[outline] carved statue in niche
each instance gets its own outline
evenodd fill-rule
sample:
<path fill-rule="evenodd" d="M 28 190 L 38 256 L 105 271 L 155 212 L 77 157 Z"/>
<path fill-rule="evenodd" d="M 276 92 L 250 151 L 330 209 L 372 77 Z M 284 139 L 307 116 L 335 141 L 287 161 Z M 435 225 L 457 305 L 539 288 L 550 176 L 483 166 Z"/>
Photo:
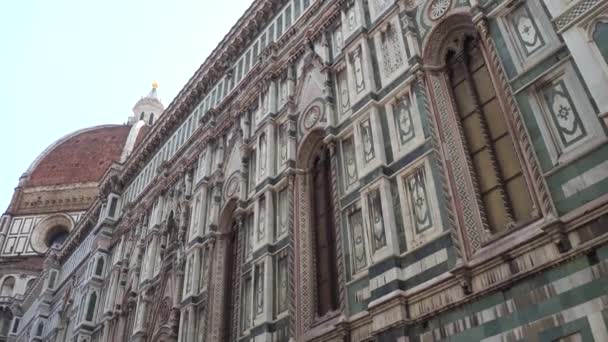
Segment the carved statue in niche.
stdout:
<path fill-rule="evenodd" d="M 350 137 L 343 142 L 345 161 L 347 180 L 348 185 L 353 184 L 358 178 L 355 153 L 354 146 L 353 138 Z"/>
<path fill-rule="evenodd" d="M 361 47 L 358 47 L 353 53 L 351 57 L 351 62 L 353 66 L 354 75 L 356 88 L 357 92 L 360 93 L 365 89 L 365 84 L 364 80 L 362 59 L 361 52 Z"/>
<path fill-rule="evenodd" d="M 223 163 L 224 159 L 225 145 L 224 147 L 225 141 L 225 137 L 221 137 L 218 142 L 214 160 L 215 160 L 216 165 L 214 166 L 218 169 L 220 169 Z"/>
<path fill-rule="evenodd" d="M 349 215 L 349 224 L 351 231 L 351 243 L 353 251 L 353 273 L 358 272 L 363 269 L 367 266 L 367 254 L 365 246 L 364 237 L 364 233 L 362 216 L 360 208 Z"/>
<path fill-rule="evenodd" d="M 261 99 L 262 107 L 262 112 L 261 114 L 262 116 L 268 112 L 268 92 L 263 92 L 261 96 L 262 96 L 262 101 Z"/>
<path fill-rule="evenodd" d="M 256 267 L 256 312 L 259 316 L 263 311 L 264 301 L 264 274 L 263 265 L 261 264 Z"/>
<path fill-rule="evenodd" d="M 357 25 L 357 16 L 354 5 L 349 9 L 348 14 L 348 22 L 349 30 L 350 32 L 354 31 Z"/>
<path fill-rule="evenodd" d="M 410 196 L 411 207 L 414 215 L 414 225 L 417 232 L 420 232 L 431 227 L 432 223 L 428 202 L 426 186 L 424 170 L 423 168 L 419 168 L 414 174 L 408 177 L 407 182 L 408 192 Z"/>
<path fill-rule="evenodd" d="M 189 258 L 188 263 L 188 269 L 186 277 L 187 277 L 187 281 L 186 292 L 189 293 L 192 289 L 192 285 L 193 267 L 193 263 L 192 258 Z"/>
<path fill-rule="evenodd" d="M 370 121 L 371 120 L 367 119 L 361 123 L 361 136 L 365 162 L 369 162 L 374 159 L 375 155 L 371 125 Z"/>
<path fill-rule="evenodd" d="M 201 265 L 202 269 L 200 274 L 201 274 L 199 281 L 199 286 L 201 289 L 207 287 L 204 285 L 206 285 L 208 277 L 209 265 L 209 252 L 208 247 L 205 246 L 201 251 L 201 256 L 202 260 Z"/>
<path fill-rule="evenodd" d="M 246 224 L 247 244 L 246 243 L 245 259 L 248 259 L 251 255 L 253 250 L 254 232 L 254 226 L 253 215 L 249 215 L 247 218 Z"/>
<path fill-rule="evenodd" d="M 342 113 L 344 113 L 349 110 L 350 104 L 350 103 L 348 91 L 348 86 L 346 76 L 344 73 L 341 73 L 339 87 L 340 85 L 340 97 Z"/>
<path fill-rule="evenodd" d="M 259 212 L 258 227 L 258 241 L 260 241 L 265 237 L 266 225 L 266 202 L 264 198 L 261 198 L 259 204 L 259 209 L 258 214 Z"/>
<path fill-rule="evenodd" d="M 260 149 L 259 157 L 260 159 L 259 163 L 260 171 L 260 175 L 264 175 L 266 173 L 267 155 L 267 147 L 266 136 L 267 135 L 263 134 L 260 136 L 259 151 Z"/>
<path fill-rule="evenodd" d="M 287 229 L 288 206 L 287 190 L 285 189 L 280 192 L 279 193 L 279 203 L 278 201 L 279 209 L 279 220 L 278 225 L 279 223 L 278 235 L 281 235 L 285 233 Z"/>
<path fill-rule="evenodd" d="M 278 288 L 277 299 L 278 303 L 277 308 L 279 313 L 285 311 L 287 306 L 287 270 L 286 253 L 283 253 L 280 257 L 278 264 Z"/>
<path fill-rule="evenodd" d="M 399 142 L 403 145 L 408 141 L 414 136 L 414 132 L 411 115 L 409 97 L 405 97 L 400 100 L 394 105 L 393 110 L 396 115 L 395 119 L 399 137 Z"/>
<path fill-rule="evenodd" d="M 200 158 L 201 158 L 201 173 L 200 171 L 201 177 L 204 177 L 208 176 L 208 149 L 209 148 L 205 147 Z"/>
<path fill-rule="evenodd" d="M 186 172 L 184 179 L 184 194 L 185 200 L 189 200 L 192 194 L 192 173 L 190 172 Z"/>
<path fill-rule="evenodd" d="M 380 190 L 376 189 L 369 193 L 368 198 L 368 204 L 370 213 L 370 217 L 373 235 L 372 244 L 375 251 L 376 251 L 387 245 L 386 244 L 386 240 L 384 224 L 383 219 L 382 206 L 380 194 Z"/>
<path fill-rule="evenodd" d="M 341 29 L 340 27 L 336 29 L 335 34 L 335 49 L 334 53 L 337 55 L 340 53 L 343 47 L 343 38 Z"/>
<path fill-rule="evenodd" d="M 288 157 L 287 154 L 288 153 L 287 148 L 288 141 L 287 140 L 287 124 L 282 124 L 279 129 L 280 155 L 280 164 L 283 165 L 286 163 Z"/>

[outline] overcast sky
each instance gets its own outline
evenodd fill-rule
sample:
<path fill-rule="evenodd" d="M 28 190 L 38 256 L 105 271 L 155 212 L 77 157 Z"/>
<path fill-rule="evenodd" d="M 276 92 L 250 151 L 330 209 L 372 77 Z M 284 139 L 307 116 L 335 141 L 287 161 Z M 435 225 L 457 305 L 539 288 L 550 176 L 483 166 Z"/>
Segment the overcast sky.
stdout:
<path fill-rule="evenodd" d="M 97 1 L 75 0 L 0 0 L 0 128 L 0 214 L 6 210 L 19 178 L 33 160 L 49 145 L 66 134 L 82 128 L 103 124 L 120 124 L 126 121 L 135 102 L 149 91 L 153 80 L 157 80 L 160 85 L 158 93 L 166 107 L 238 19 L 251 4 L 253 0 L 227 0 L 221 1 L 199 0 L 111 0 Z"/>

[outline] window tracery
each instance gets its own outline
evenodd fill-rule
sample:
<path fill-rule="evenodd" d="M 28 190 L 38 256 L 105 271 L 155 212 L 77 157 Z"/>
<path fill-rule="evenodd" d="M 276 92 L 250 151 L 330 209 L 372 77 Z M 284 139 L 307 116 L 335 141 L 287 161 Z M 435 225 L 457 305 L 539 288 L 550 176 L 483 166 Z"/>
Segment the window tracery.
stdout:
<path fill-rule="evenodd" d="M 448 76 L 458 119 L 464 139 L 466 153 L 472 166 L 472 173 L 480 203 L 484 228 L 491 235 L 505 230 L 531 218 L 533 206 L 521 165 L 518 158 L 490 74 L 482 53 L 482 48 L 478 40 L 462 35 L 455 43 L 454 48 L 448 53 L 447 60 Z"/>

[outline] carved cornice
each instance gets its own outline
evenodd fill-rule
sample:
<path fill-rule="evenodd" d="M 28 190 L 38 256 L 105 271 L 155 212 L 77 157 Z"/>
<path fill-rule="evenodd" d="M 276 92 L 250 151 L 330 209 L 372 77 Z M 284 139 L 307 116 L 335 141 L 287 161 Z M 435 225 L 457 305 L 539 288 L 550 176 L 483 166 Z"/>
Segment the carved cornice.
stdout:
<path fill-rule="evenodd" d="M 202 98 L 219 79 L 228 68 L 230 59 L 225 59 L 221 56 L 239 56 L 263 27 L 268 24 L 277 8 L 281 7 L 288 0 L 256 0 L 238 21 L 196 72 L 165 111 L 153 129 L 126 162 L 122 180 L 127 185 L 139 169 L 139 165 L 148 161 L 153 153 L 157 151 L 168 133 L 174 130 L 182 118 L 190 113 Z"/>
<path fill-rule="evenodd" d="M 260 60 L 232 92 L 217 106 L 203 115 L 203 117 L 213 117 L 208 126 L 201 129 L 195 134 L 199 137 L 192 140 L 218 135 L 230 127 L 234 120 L 229 119 L 234 115 L 222 115 L 232 107 L 236 110 L 255 107 L 257 103 L 257 92 L 252 90 L 251 84 L 258 84 L 265 79 L 266 82 L 280 74 L 287 71 L 290 65 L 303 55 L 310 40 L 318 39 L 322 33 L 340 13 L 340 7 L 337 2 L 321 13 L 321 18 L 315 21 L 306 31 L 306 39 L 296 39 L 300 43 L 294 44 L 292 39 L 281 38 L 278 42 L 271 44 L 260 56 L 267 54 L 269 60 Z M 145 165 L 166 139 L 181 122 L 184 116 L 190 113 L 201 99 L 192 100 L 193 92 L 199 93 L 201 98 L 203 93 L 209 89 L 209 78 L 219 72 L 219 68 L 210 66 L 215 57 L 218 64 L 222 55 L 217 51 L 239 53 L 235 35 L 232 31 L 225 38 L 170 105 L 153 130 L 140 146 L 126 162 L 121 180 L 123 184 L 128 184 L 131 180 Z M 266 25 L 259 24 L 264 20 L 268 20 L 267 16 L 258 14 L 272 9 L 284 0 L 265 1 L 262 11 L 257 11 L 254 19 L 259 27 Z M 307 22 L 326 2 L 315 2 L 299 20 L 300 26 L 304 26 Z M 252 8 L 257 7 L 255 3 L 237 23 L 236 26 L 242 25 L 251 14 Z M 293 26 L 289 31 L 290 38 L 303 30 Z M 231 104 L 238 95 L 239 106 L 235 107 Z M 288 52 L 278 53 L 286 48 L 288 44 L 292 44 Z M 242 29 L 245 35 L 247 30 L 251 30 L 251 25 Z M 235 39 L 232 45 L 226 45 L 230 39 Z M 206 72 L 204 77 L 198 77 L 202 72 Z M 171 163 L 178 157 L 177 153 L 174 159 L 167 162 Z M 194 84 L 196 78 L 199 82 Z"/>

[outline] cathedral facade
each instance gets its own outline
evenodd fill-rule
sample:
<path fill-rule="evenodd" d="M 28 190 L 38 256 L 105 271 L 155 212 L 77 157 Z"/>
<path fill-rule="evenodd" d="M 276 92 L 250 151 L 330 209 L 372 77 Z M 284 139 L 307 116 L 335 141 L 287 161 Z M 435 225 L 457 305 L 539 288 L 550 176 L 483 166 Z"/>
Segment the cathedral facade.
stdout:
<path fill-rule="evenodd" d="M 153 90 L 137 102 L 127 124 L 98 126 L 71 133 L 47 148 L 23 175 L 0 222 L 0 341 L 104 342 L 289 341 L 397 341 L 401 342 L 472 341 L 608 341 L 608 2 L 600 0 L 255 0 L 166 109 Z"/>

